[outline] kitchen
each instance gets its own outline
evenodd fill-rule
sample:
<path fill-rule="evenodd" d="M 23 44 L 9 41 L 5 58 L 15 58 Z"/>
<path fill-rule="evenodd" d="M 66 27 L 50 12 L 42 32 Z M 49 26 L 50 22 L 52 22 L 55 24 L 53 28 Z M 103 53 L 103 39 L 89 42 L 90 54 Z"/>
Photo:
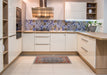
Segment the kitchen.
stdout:
<path fill-rule="evenodd" d="M 107 73 L 107 52 L 106 50 L 107 40 L 106 11 L 106 5 L 107 1 L 105 0 L 12 0 L 0 0 L 1 7 L 0 8 L 0 75 L 36 75 L 34 74 L 41 75 L 60 75 L 58 74 L 65 75 L 65 74 L 72 75 L 70 74 L 79 75 L 102 75 L 106 75 Z"/>

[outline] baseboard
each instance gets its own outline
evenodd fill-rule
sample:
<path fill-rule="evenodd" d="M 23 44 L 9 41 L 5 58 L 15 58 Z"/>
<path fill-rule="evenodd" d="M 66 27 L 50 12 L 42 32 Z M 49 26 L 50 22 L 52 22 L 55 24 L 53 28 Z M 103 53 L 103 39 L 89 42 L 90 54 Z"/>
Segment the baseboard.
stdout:
<path fill-rule="evenodd" d="M 73 51 L 66 52 L 68 51 L 64 52 L 66 51 L 61 52 L 63 51 L 40 51 L 42 52 L 38 51 L 29 51 L 31 52 L 27 51 L 23 51 L 21 55 L 78 55 L 78 52 L 76 51 L 71 52 Z"/>
<path fill-rule="evenodd" d="M 83 57 L 82 56 L 82 55 L 78 53 L 78 54 L 83 61 L 87 64 L 94 73 L 96 73 L 96 69 Z"/>
<path fill-rule="evenodd" d="M 11 63 L 6 66 L 0 74 L 1 75 L 2 75 L 5 70 L 10 66 L 12 65 L 10 64 L 13 64 L 18 58 L 21 54 L 23 52 L 19 53 L 19 54 Z"/>

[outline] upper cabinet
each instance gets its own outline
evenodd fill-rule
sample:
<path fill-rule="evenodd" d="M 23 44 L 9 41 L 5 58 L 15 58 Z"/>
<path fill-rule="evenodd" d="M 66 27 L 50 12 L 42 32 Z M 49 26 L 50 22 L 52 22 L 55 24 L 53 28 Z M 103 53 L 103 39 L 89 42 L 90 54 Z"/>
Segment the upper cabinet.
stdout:
<path fill-rule="evenodd" d="M 1 13 L 2 9 L 2 0 L 0 0 L 0 6 L 1 4 L 0 9 L 0 38 L 2 38 L 2 11 Z"/>
<path fill-rule="evenodd" d="M 8 3 L 9 4 L 8 9 L 8 14 L 9 12 L 8 17 L 9 15 L 8 20 L 8 36 L 15 35 L 16 33 L 16 5 L 15 1 L 17 0 L 9 0 Z"/>
<path fill-rule="evenodd" d="M 86 7 L 87 3 L 85 2 L 65 2 L 65 19 L 86 19 L 86 10 L 87 8 Z"/>

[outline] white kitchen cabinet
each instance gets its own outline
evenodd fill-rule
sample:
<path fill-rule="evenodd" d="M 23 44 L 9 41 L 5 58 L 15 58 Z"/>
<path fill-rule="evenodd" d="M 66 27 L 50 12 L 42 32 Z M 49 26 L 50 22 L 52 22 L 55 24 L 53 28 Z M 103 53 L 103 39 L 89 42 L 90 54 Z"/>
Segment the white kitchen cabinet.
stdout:
<path fill-rule="evenodd" d="M 89 36 L 89 40 L 90 44 L 89 42 L 90 49 L 89 54 L 89 62 L 95 69 L 96 67 L 96 39 L 90 38 Z"/>
<path fill-rule="evenodd" d="M 78 35 L 74 34 L 70 33 L 72 34 L 68 33 L 66 35 L 66 51 L 77 51 L 77 36 Z"/>
<path fill-rule="evenodd" d="M 91 38 L 86 36 L 80 35 L 78 35 L 78 51 L 82 57 L 84 57 L 95 69 L 96 67 L 96 39 Z"/>
<path fill-rule="evenodd" d="M 11 36 L 13 37 L 9 37 L 8 44 L 9 42 L 8 47 L 8 52 L 9 54 L 8 53 L 9 59 L 9 63 L 11 63 L 17 56 L 18 55 L 17 50 L 17 45 L 16 36 Z"/>
<path fill-rule="evenodd" d="M 16 34 L 16 2 L 15 4 L 16 0 L 8 0 L 8 6 L 9 4 L 8 9 L 8 14 L 9 12 L 8 17 L 9 15 L 8 20 L 8 36 L 11 36 Z"/>
<path fill-rule="evenodd" d="M 4 53 L 0 52 L 0 73 L 3 69 L 3 54 Z"/>
<path fill-rule="evenodd" d="M 35 47 L 35 51 L 50 51 L 50 45 L 46 44 L 36 44 Z"/>
<path fill-rule="evenodd" d="M 35 36 L 35 51 L 50 51 L 50 33 L 36 33 Z"/>
<path fill-rule="evenodd" d="M 35 51 L 35 47 L 34 46 L 35 42 L 34 33 L 24 33 L 23 36 L 23 51 Z"/>
<path fill-rule="evenodd" d="M 0 0 L 0 38 L 2 38 L 2 33 L 3 35 L 2 30 L 2 9 L 3 7 L 2 0 Z"/>
<path fill-rule="evenodd" d="M 86 2 L 65 2 L 65 19 L 86 19 Z"/>
<path fill-rule="evenodd" d="M 22 51 L 22 38 L 18 38 L 20 39 L 16 39 L 17 43 L 17 52 L 19 55 Z"/>
<path fill-rule="evenodd" d="M 65 33 L 52 33 L 51 36 L 51 51 L 65 51 L 65 39 L 66 41 L 65 37 L 66 39 L 65 35 L 66 37 Z"/>
<path fill-rule="evenodd" d="M 2 43 L 3 43 L 1 39 L 0 42 L 0 73 L 3 69 L 3 48 L 2 45 L 3 47 Z"/>

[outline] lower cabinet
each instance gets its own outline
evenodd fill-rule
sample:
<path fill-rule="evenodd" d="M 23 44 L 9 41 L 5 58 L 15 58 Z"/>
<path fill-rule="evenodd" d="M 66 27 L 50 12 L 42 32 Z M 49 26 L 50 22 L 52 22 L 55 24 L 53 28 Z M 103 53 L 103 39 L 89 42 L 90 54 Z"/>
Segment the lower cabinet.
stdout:
<path fill-rule="evenodd" d="M 64 33 L 52 33 L 51 36 L 51 51 L 65 51 L 65 44 L 66 40 L 65 42 L 66 36 L 65 38 L 66 34 Z"/>
<path fill-rule="evenodd" d="M 9 45 L 8 49 L 9 55 L 8 53 L 9 60 L 9 64 L 16 58 L 18 54 L 17 53 L 17 47 L 16 36 L 11 36 L 13 37 L 9 37 L 9 42 L 8 40 Z"/>
<path fill-rule="evenodd" d="M 88 62 L 95 68 L 96 68 L 96 39 L 90 38 L 88 39 L 90 40 L 89 44 L 90 48 L 89 46 L 89 51 L 88 60 L 89 58 Z"/>
<path fill-rule="evenodd" d="M 95 39 L 88 37 L 80 35 L 78 35 L 78 51 L 81 56 L 86 60 L 95 68 L 96 68 L 96 39 Z"/>
<path fill-rule="evenodd" d="M 3 69 L 3 53 L 2 48 L 3 44 L 2 46 L 2 40 L 0 40 L 0 73 Z"/>
<path fill-rule="evenodd" d="M 43 44 L 36 44 L 35 47 L 35 51 L 50 51 L 50 45 L 46 44 L 47 45 Z"/>
<path fill-rule="evenodd" d="M 16 41 L 17 45 L 17 50 L 16 48 L 18 55 L 22 52 L 22 38 L 20 38 L 16 40 L 17 42 Z"/>
<path fill-rule="evenodd" d="M 36 33 L 35 36 L 35 51 L 50 51 L 50 33 Z"/>
<path fill-rule="evenodd" d="M 23 36 L 23 40 L 22 38 L 23 42 L 23 49 L 22 47 L 23 51 L 35 51 L 35 46 L 34 48 L 35 40 L 34 42 L 35 37 L 34 39 L 34 33 L 24 33 Z"/>
<path fill-rule="evenodd" d="M 66 51 L 77 51 L 77 34 L 67 33 L 66 36 Z"/>
<path fill-rule="evenodd" d="M 23 33 L 23 51 L 77 51 L 77 34 L 67 33 Z"/>

